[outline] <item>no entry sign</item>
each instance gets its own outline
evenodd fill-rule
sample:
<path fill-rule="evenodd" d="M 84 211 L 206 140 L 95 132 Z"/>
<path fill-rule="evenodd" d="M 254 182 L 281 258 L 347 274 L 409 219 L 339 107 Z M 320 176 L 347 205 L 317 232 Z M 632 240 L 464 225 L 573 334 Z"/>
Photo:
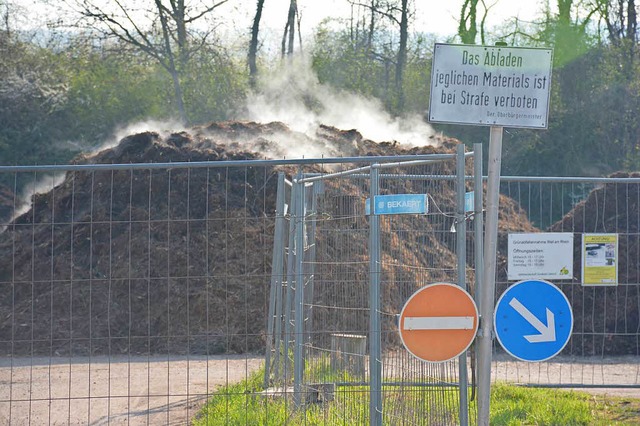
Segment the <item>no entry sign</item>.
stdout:
<path fill-rule="evenodd" d="M 469 347 L 475 337 L 478 327 L 478 313 L 476 305 L 471 296 L 463 289 L 456 285 L 448 283 L 434 283 L 426 286 L 418 290 L 407 300 L 400 314 L 399 331 L 404 346 L 413 355 L 422 360 L 430 362 L 444 362 L 459 356 Z"/>

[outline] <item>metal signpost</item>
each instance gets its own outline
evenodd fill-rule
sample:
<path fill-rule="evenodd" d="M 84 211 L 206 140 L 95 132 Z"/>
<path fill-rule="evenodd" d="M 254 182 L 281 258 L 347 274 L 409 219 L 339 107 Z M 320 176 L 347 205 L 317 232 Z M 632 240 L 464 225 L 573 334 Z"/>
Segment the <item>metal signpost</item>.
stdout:
<path fill-rule="evenodd" d="M 484 267 L 479 302 L 482 321 L 479 332 L 478 357 L 478 425 L 489 425 L 489 418 L 493 317 L 496 263 L 499 190 L 503 126 L 547 129 L 553 53 L 551 49 L 512 48 L 504 46 L 486 46 L 435 44 L 432 64 L 429 117 L 431 122 L 491 126 L 490 133 L 488 167 L 486 223 L 484 246 Z"/>
<path fill-rule="evenodd" d="M 500 344 L 509 354 L 523 361 L 536 362 L 547 360 L 558 354 L 566 345 L 570 337 L 573 325 L 573 314 L 569 301 L 562 291 L 552 283 L 542 280 L 529 280 L 516 283 L 509 287 L 502 295 L 496 305 L 494 320 L 496 336 Z"/>

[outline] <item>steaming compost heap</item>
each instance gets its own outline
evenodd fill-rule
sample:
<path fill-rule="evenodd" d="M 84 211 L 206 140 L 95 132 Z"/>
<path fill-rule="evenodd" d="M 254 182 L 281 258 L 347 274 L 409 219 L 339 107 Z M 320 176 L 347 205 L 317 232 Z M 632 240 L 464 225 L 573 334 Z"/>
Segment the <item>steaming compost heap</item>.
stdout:
<path fill-rule="evenodd" d="M 290 178 L 298 169 L 283 167 L 270 167 L 75 171 L 66 173 L 63 182 L 47 193 L 32 196 L 30 210 L 14 219 L 4 231 L 0 246 L 0 336 L 3 355 L 54 355 L 191 353 L 204 354 L 260 351 L 264 350 L 274 228 L 277 171 L 284 171 Z M 241 160 L 263 159 L 266 152 L 276 159 L 284 154 L 278 139 L 297 144 L 313 143 L 338 156 L 365 156 L 452 153 L 459 142 L 449 138 L 434 138 L 432 146 L 407 148 L 392 141 L 379 143 L 363 138 L 359 131 L 320 126 L 313 137 L 289 130 L 283 123 L 222 122 L 167 135 L 151 132 L 130 135 L 111 148 L 75 158 L 75 164 L 112 164 Z M 382 225 L 383 265 L 389 265 L 400 256 L 411 264 L 428 266 L 436 258 L 440 269 L 456 270 L 455 238 L 423 241 L 408 235 L 400 241 L 389 226 Z M 382 305 L 385 312 L 398 312 L 407 296 L 393 289 L 396 282 L 411 282 L 418 288 L 427 280 L 448 280 L 435 269 L 418 279 L 415 271 L 383 266 L 383 271 L 389 278 L 384 284 Z M 512 199 L 500 196 L 500 252 L 505 253 L 507 232 L 535 232 L 525 213 Z M 455 192 L 442 192 L 436 200 L 441 209 L 454 210 Z M 366 195 L 354 185 L 343 185 L 339 191 L 363 204 Z M 353 273 L 361 292 L 366 291 L 368 268 L 365 263 Z M 366 317 L 345 318 L 344 329 L 367 330 Z M 334 259 L 341 259 L 341 245 L 326 241 Z M 322 289 L 315 295 L 320 305 L 331 298 L 330 290 Z M 389 333 L 385 343 L 397 346 L 398 337 Z M 352 243 L 367 246 L 366 232 Z M 384 327 L 393 329 L 393 320 L 387 317 Z M 401 190 L 411 193 L 411 182 L 405 183 Z M 499 255 L 500 266 L 506 263 L 503 255 Z M 452 163 L 448 172 L 456 173 Z"/>

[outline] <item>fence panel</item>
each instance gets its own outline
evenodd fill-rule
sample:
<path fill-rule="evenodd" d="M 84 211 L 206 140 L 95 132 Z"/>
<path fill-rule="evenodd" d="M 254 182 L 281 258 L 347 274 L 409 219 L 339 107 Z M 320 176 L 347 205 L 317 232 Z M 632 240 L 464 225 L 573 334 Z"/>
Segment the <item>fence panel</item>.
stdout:
<path fill-rule="evenodd" d="M 159 165 L 102 166 L 1 169 L 0 177 L 5 185 L 0 250 L 0 382 L 0 424 L 187 424 L 209 397 L 221 387 L 249 377 L 263 364 L 265 309 L 268 299 L 274 214 L 276 172 L 272 166 L 249 164 L 228 168 L 220 162 L 209 166 Z M 224 424 L 226 413 L 217 414 Z"/>
<path fill-rule="evenodd" d="M 0 167 L 0 180 L 5 184 L 0 249 L 0 347 L 3 353 L 0 380 L 9 384 L 0 392 L 0 422 L 11 424 L 159 424 L 218 424 L 304 421 L 314 416 L 357 424 L 370 421 L 369 296 L 369 217 L 364 212 L 369 180 L 351 176 L 302 186 L 303 202 L 296 204 L 292 190 L 295 177 L 346 170 L 360 164 L 346 159 L 319 165 L 308 162 L 238 161 L 199 163 L 17 167 Z M 458 362 L 432 367 L 409 357 L 400 349 L 396 320 L 402 302 L 418 287 L 434 280 L 456 281 L 454 243 L 450 227 L 455 197 L 449 181 L 443 184 L 401 176 L 451 174 L 455 164 L 388 169 L 391 178 L 382 177 L 381 193 L 429 193 L 433 214 L 417 217 L 384 217 L 381 221 L 381 319 L 384 421 L 410 424 L 456 423 L 459 401 L 457 393 Z M 302 390 L 324 404 L 298 409 L 290 384 L 296 373 L 295 354 L 301 347 L 305 362 L 299 375 L 305 377 Z M 208 399 L 212 401 L 199 420 L 195 416 Z M 278 246 L 283 252 L 276 265 L 273 255 Z M 276 391 L 263 389 L 263 383 L 276 386 Z M 262 372 L 266 350 L 269 368 Z M 382 157 L 376 161 L 408 160 Z"/>
<path fill-rule="evenodd" d="M 570 301 L 574 316 L 573 332 L 567 345 L 559 356 L 542 363 L 522 363 L 505 356 L 497 346 L 493 371 L 494 378 L 539 386 L 605 388 L 627 388 L 631 394 L 634 388 L 640 388 L 640 273 L 640 232 L 640 181 L 635 175 L 625 175 L 609 178 L 547 178 L 503 177 L 501 192 L 516 201 L 525 212 L 534 227 L 527 232 L 568 232 L 574 235 L 574 254 L 573 275 L 570 279 L 554 281 Z M 613 233 L 619 236 L 619 272 L 617 286 L 583 286 L 581 267 L 582 253 L 582 236 L 589 233 Z M 501 219 L 501 250 L 504 254 L 499 265 L 496 291 L 499 295 L 513 282 L 506 279 L 507 234 L 513 229 L 514 221 L 505 214 Z"/>
<path fill-rule="evenodd" d="M 380 410 L 383 424 L 458 424 L 460 412 L 460 369 L 467 369 L 456 360 L 437 365 L 416 360 L 403 349 L 398 332 L 398 316 L 404 303 L 414 291 L 427 284 L 437 282 L 458 282 L 457 237 L 455 233 L 457 191 L 455 177 L 456 169 L 455 156 L 449 155 L 447 159 L 419 165 L 399 163 L 387 168 L 383 163 L 379 172 L 379 194 L 428 194 L 429 212 L 424 215 L 400 215 L 378 216 L 380 240 L 380 304 L 381 382 L 378 390 L 374 373 L 372 318 L 371 298 L 374 284 L 371 267 L 371 239 L 373 217 L 368 214 L 366 203 L 372 192 L 370 167 L 348 170 L 349 163 L 322 176 L 316 172 L 298 174 L 292 185 L 290 211 L 299 213 L 290 217 L 288 263 L 296 265 L 280 270 L 289 277 L 277 292 L 284 299 L 273 304 L 285 306 L 284 327 L 294 328 L 298 322 L 303 325 L 292 334 L 283 333 L 283 355 L 289 357 L 289 376 L 275 373 L 286 370 L 272 364 L 273 375 L 268 378 L 274 392 L 286 393 L 288 384 L 292 404 L 304 407 L 309 416 L 314 415 L 314 403 L 332 401 L 339 409 L 324 412 L 325 419 L 358 424 L 380 421 L 368 417 Z M 304 300 L 303 308 L 290 299 Z M 380 392 L 380 408 L 373 399 Z M 303 193 L 299 186 L 299 182 L 307 182 Z M 468 278 L 473 282 L 473 270 L 469 269 Z"/>

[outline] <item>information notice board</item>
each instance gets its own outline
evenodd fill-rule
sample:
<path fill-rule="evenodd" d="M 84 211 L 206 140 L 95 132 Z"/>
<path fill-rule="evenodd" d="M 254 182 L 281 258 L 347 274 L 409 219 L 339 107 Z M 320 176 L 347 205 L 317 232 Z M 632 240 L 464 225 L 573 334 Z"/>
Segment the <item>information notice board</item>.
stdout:
<path fill-rule="evenodd" d="M 618 234 L 611 234 L 595 233 L 593 234 L 583 234 L 582 239 L 582 282 L 584 286 L 614 286 L 618 284 Z"/>
<path fill-rule="evenodd" d="M 429 118 L 431 122 L 437 122 L 527 128 L 547 128 L 553 54 L 551 49 L 502 47 L 443 44 L 435 43 L 432 65 Z"/>
<path fill-rule="evenodd" d="M 508 237 L 508 280 L 533 279 L 554 279 L 569 280 L 573 278 L 573 251 L 574 237 L 572 233 L 510 233 Z"/>

